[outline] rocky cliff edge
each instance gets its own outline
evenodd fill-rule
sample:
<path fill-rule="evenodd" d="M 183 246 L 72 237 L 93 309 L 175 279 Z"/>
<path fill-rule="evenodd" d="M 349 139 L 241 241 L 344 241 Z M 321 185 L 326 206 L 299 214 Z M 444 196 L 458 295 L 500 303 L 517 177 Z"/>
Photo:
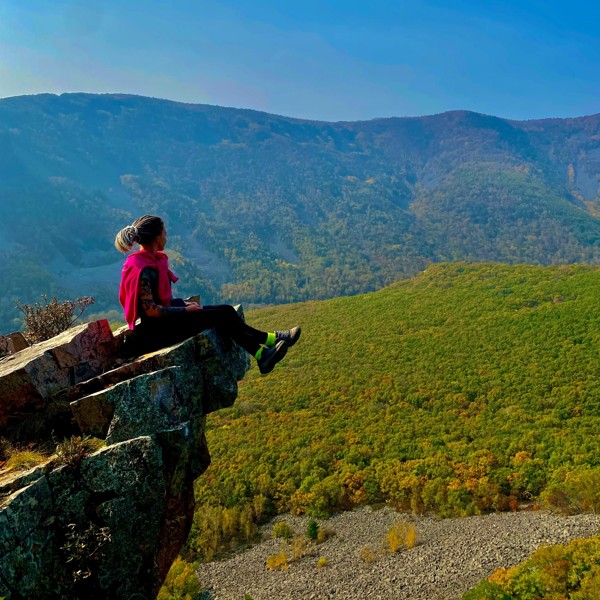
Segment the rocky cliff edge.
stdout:
<path fill-rule="evenodd" d="M 184 544 L 191 525 L 194 506 L 193 483 L 209 465 L 210 458 L 205 436 L 205 414 L 232 405 L 237 395 L 237 383 L 250 367 L 247 353 L 211 329 L 175 345 L 132 359 L 124 358 L 132 342 L 126 331 L 113 335 L 106 320 L 75 327 L 58 336 L 0 359 L 0 436 L 19 443 L 41 443 L 89 434 L 106 442 L 101 449 L 89 454 L 79 452 L 76 445 L 66 443 L 67 452 L 27 472 L 0 472 L 0 596 L 10 600 L 55 598 L 154 599 L 169 569 Z"/>

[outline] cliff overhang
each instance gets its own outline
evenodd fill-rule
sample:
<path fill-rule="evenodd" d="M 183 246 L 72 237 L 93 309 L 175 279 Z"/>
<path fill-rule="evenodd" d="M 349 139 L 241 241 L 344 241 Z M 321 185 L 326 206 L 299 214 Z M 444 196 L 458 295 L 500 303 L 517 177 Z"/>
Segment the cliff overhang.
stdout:
<path fill-rule="evenodd" d="M 233 404 L 237 395 L 237 383 L 249 369 L 249 356 L 233 342 L 210 329 L 174 345 L 131 359 L 124 358 L 131 341 L 126 331 L 113 335 L 106 320 L 75 327 L 49 341 L 29 347 L 0 360 L 0 435 L 22 443 L 87 434 L 105 441 L 104 447 L 88 455 L 51 460 L 27 472 L 0 474 L 0 596 L 10 600 L 25 598 L 155 598 L 171 564 L 187 540 L 194 509 L 193 483 L 211 463 L 205 436 L 206 414 Z"/>

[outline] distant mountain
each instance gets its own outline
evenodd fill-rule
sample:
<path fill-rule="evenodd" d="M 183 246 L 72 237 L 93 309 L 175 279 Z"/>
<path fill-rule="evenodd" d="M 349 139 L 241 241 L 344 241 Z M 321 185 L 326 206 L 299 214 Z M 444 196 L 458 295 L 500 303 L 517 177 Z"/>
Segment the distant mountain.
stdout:
<path fill-rule="evenodd" d="M 600 262 L 600 116 L 520 122 L 461 111 L 419 118 L 395 118 L 358 122 L 324 123 L 287 118 L 254 111 L 189 104 L 126 95 L 50 94 L 0 99 L 0 280 L 5 290 L 0 301 L 0 330 L 10 329 L 18 315 L 13 301 L 33 302 L 44 292 L 65 297 L 93 294 L 101 311 L 115 308 L 121 257 L 111 245 L 117 231 L 143 213 L 158 213 L 166 218 L 176 271 L 187 284 L 177 286 L 182 294 L 199 290 L 206 301 L 229 300 L 249 304 L 276 303 L 366 292 L 423 269 L 428 262 L 449 260 L 548 263 Z"/>

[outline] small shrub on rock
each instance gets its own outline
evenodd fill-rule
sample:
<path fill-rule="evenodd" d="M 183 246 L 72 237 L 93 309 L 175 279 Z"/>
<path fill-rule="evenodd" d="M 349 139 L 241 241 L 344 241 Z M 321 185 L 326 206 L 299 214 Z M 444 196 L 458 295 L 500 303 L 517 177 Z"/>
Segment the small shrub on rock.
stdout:
<path fill-rule="evenodd" d="M 306 537 L 309 539 L 313 540 L 317 540 L 318 536 L 319 527 L 317 522 L 315 520 L 311 520 L 308 524 L 306 532 Z"/>
<path fill-rule="evenodd" d="M 310 542 L 304 537 L 300 536 L 295 536 L 291 542 L 291 550 L 293 559 L 298 559 L 302 558 L 308 554 L 311 554 Z"/>
<path fill-rule="evenodd" d="M 317 536 L 317 543 L 319 544 L 324 543 L 328 539 L 335 536 L 335 531 L 329 527 L 325 526 L 318 529 Z"/>
<path fill-rule="evenodd" d="M 417 532 L 414 524 L 404 521 L 400 521 L 392 525 L 387 534 L 386 538 L 391 552 L 397 552 L 402 548 L 412 549 L 415 546 L 417 538 Z"/>
<path fill-rule="evenodd" d="M 329 562 L 327 558 L 325 557 L 319 557 L 319 559 L 317 561 L 317 567 L 318 569 L 322 569 L 323 567 L 327 566 Z"/>
<path fill-rule="evenodd" d="M 405 538 L 405 544 L 408 549 L 412 549 L 416 545 L 417 539 L 417 531 L 415 525 L 409 523 L 407 530 Z"/>
<path fill-rule="evenodd" d="M 266 565 L 268 569 L 277 570 L 287 570 L 289 566 L 288 561 L 288 556 L 286 550 L 282 547 L 278 553 L 273 555 L 269 556 L 266 561 Z"/>
<path fill-rule="evenodd" d="M 374 562 L 377 558 L 378 554 L 376 549 L 371 545 L 367 545 L 360 550 L 360 555 L 363 561 L 370 563 Z"/>
<path fill-rule="evenodd" d="M 81 316 L 88 306 L 94 303 L 94 299 L 90 297 L 82 297 L 72 301 L 71 300 L 59 302 L 56 297 L 49 300 L 46 295 L 42 295 L 43 304 L 37 301 L 34 305 L 23 304 L 17 300 L 16 307 L 24 314 L 25 334 L 28 341 L 35 343 L 47 340 L 67 330 Z"/>
<path fill-rule="evenodd" d="M 286 540 L 291 539 L 293 533 L 289 525 L 286 521 L 280 521 L 274 525 L 273 530 L 273 536 L 277 538 L 282 538 Z"/>
<path fill-rule="evenodd" d="M 106 444 L 102 440 L 88 436 L 81 437 L 73 435 L 70 439 L 66 439 L 57 445 L 55 450 L 60 464 L 67 465 L 73 467 L 78 467 L 84 458 L 104 446 Z"/>

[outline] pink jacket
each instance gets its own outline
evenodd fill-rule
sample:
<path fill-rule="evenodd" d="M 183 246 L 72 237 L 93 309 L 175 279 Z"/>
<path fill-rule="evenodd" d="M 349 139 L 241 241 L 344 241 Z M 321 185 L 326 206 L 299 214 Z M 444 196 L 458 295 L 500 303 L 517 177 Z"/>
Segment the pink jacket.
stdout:
<path fill-rule="evenodd" d="M 124 309 L 125 318 L 130 329 L 134 329 L 135 324 L 138 314 L 139 281 L 142 270 L 147 267 L 157 269 L 159 282 L 158 292 L 161 305 L 170 307 L 171 299 L 171 283 L 179 280 L 168 268 L 168 258 L 166 254 L 159 251 L 155 253 L 140 250 L 128 256 L 123 266 L 119 294 L 119 300 Z"/>

